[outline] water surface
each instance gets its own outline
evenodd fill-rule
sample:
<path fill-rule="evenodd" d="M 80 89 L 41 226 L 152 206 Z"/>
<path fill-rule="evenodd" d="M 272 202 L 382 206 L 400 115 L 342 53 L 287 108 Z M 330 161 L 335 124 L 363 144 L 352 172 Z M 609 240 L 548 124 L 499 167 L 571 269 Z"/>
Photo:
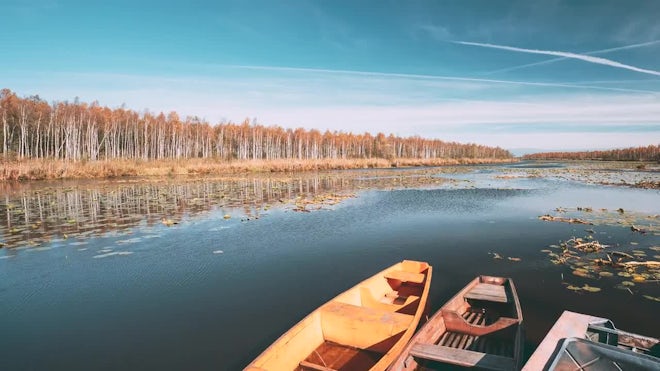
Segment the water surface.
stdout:
<path fill-rule="evenodd" d="M 564 309 L 611 318 L 619 328 L 660 337 L 659 303 L 643 296 L 660 297 L 660 283 L 641 282 L 627 290 L 616 288 L 621 277 L 584 278 L 572 275 L 570 266 L 553 264 L 543 251 L 553 244 L 589 234 L 621 251 L 644 250 L 652 260 L 660 241 L 657 231 L 660 197 L 659 191 L 587 184 L 558 177 L 525 177 L 535 164 L 511 166 L 467 167 L 448 169 L 348 171 L 275 178 L 264 177 L 202 180 L 176 179 L 50 183 L 5 186 L 0 241 L 6 245 L 0 253 L 0 368 L 15 370 L 40 369 L 94 370 L 241 369 L 304 315 L 361 280 L 402 259 L 426 260 L 435 268 L 430 301 L 435 310 L 477 274 L 512 276 L 517 286 L 526 323 L 528 351 L 532 351 Z M 615 220 L 618 207 L 627 210 L 625 216 L 651 229 L 649 233 L 634 233 L 626 223 L 607 222 L 590 226 L 540 221 L 537 216 L 553 212 L 559 206 L 585 218 Z M 586 283 L 602 289 L 594 293 L 567 291 L 568 284 L 580 286 Z M 594 208 L 590 216 L 575 210 L 577 206 Z M 554 171 L 563 167 L 557 164 L 547 168 Z"/>

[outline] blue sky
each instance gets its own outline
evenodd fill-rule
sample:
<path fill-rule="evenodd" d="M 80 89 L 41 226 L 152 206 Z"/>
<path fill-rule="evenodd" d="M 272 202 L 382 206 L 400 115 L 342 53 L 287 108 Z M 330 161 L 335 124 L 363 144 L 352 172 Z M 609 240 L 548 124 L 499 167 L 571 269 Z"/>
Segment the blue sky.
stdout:
<path fill-rule="evenodd" d="M 123 104 L 135 110 L 172 111 L 202 117 L 210 121 L 257 119 L 261 124 L 362 132 L 382 132 L 502 146 L 506 148 L 579 149 L 660 144 L 660 0 L 511 1 L 486 0 L 328 1 L 131 1 L 3 0 L 0 4 L 0 87 L 7 87 L 22 95 L 38 94 L 46 100 L 71 100 L 75 97 L 115 107 Z"/>

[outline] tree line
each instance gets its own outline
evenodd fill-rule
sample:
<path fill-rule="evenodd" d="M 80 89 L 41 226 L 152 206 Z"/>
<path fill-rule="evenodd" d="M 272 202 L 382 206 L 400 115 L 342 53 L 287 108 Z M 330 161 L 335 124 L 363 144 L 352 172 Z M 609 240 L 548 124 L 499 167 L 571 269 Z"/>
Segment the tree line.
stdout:
<path fill-rule="evenodd" d="M 651 145 L 621 149 L 573 152 L 549 152 L 524 155 L 523 159 L 544 160 L 593 160 L 616 161 L 660 161 L 660 145 Z"/>
<path fill-rule="evenodd" d="M 504 159 L 512 157 L 511 153 L 501 148 L 472 144 L 463 144 L 435 139 L 425 139 L 417 136 L 404 138 L 380 133 L 373 135 L 369 133 L 359 134 L 301 129 L 287 129 L 277 126 L 266 126 L 247 120 L 241 123 L 224 122 L 213 125 L 197 117 L 180 118 L 176 112 L 154 114 L 148 112 L 140 113 L 129 109 L 104 107 L 95 102 L 90 104 L 77 101 L 48 103 L 38 96 L 19 97 L 8 88 L 0 91 L 0 117 L 2 141 L 1 155 L 5 159 L 61 159 L 74 161 L 89 160 L 140 159 L 147 160 L 166 159 L 214 158 L 223 160 L 276 159 L 317 159 L 402 158 L 430 159 L 435 158 L 481 158 Z"/>

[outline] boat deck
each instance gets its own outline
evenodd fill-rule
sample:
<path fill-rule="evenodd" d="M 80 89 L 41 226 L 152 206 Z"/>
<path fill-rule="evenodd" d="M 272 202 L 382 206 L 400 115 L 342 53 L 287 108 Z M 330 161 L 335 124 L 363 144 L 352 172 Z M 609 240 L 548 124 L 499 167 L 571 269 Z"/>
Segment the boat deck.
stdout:
<path fill-rule="evenodd" d="M 448 331 L 442 336 L 436 344 L 437 345 L 460 349 L 469 350 L 496 355 L 508 357 L 513 357 L 514 353 L 514 348 L 510 339 L 506 338 L 500 338 L 492 336 L 473 336 L 468 334 Z M 469 323 L 473 325 L 487 326 L 495 322 L 498 319 L 485 314 L 478 310 L 465 312 L 462 316 Z"/>

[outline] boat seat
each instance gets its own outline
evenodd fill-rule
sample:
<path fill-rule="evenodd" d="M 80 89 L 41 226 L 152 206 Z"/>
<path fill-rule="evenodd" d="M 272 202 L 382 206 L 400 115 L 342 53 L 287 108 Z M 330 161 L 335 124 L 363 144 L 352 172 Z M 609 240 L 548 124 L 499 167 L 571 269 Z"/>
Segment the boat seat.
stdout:
<path fill-rule="evenodd" d="M 320 308 L 322 332 L 326 341 L 331 341 L 336 343 L 361 349 L 367 349 L 383 353 L 389 350 L 387 342 L 408 329 L 415 316 L 379 309 L 359 306 L 336 301 L 332 301 Z"/>
<path fill-rule="evenodd" d="M 476 336 L 481 336 L 493 333 L 518 324 L 519 320 L 514 318 L 502 317 L 498 318 L 495 322 L 489 325 L 478 325 L 470 323 L 457 312 L 450 310 L 442 310 L 442 316 L 447 330 Z"/>
<path fill-rule="evenodd" d="M 500 285 L 485 283 L 479 283 L 473 288 L 464 295 L 465 298 L 470 299 L 482 300 L 495 302 L 506 303 L 509 301 L 506 291 L 504 286 Z"/>
<path fill-rule="evenodd" d="M 418 343 L 413 346 L 410 352 L 411 356 L 439 362 L 449 363 L 465 367 L 477 367 L 481 369 L 494 370 L 515 370 L 515 361 L 511 358 L 461 349 L 454 348 L 432 344 L 424 344 Z"/>
<path fill-rule="evenodd" d="M 416 273 L 405 271 L 395 270 L 389 272 L 385 274 L 385 278 L 402 282 L 407 282 L 416 284 L 420 284 L 424 282 L 425 275 L 421 273 Z"/>

